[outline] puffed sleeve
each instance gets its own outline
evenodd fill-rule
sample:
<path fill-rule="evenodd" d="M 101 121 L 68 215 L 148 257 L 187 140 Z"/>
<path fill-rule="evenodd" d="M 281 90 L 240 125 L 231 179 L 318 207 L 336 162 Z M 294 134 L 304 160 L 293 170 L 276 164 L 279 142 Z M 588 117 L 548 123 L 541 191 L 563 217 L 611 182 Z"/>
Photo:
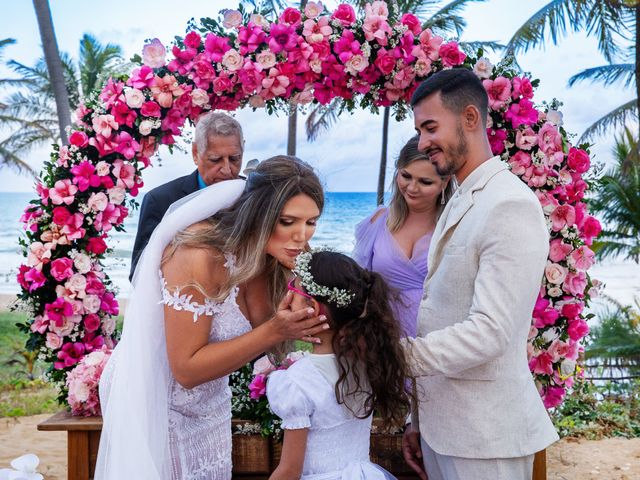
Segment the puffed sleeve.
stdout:
<path fill-rule="evenodd" d="M 310 418 L 313 412 L 313 405 L 310 399 L 300 386 L 293 381 L 287 370 L 273 371 L 268 378 L 266 394 L 271 408 L 276 415 L 282 419 L 282 428 L 291 430 L 307 428 L 311 427 Z"/>
<path fill-rule="evenodd" d="M 363 268 L 371 270 L 373 254 L 373 246 L 381 226 L 383 227 L 385 222 L 382 217 L 386 217 L 385 213 L 380 214 L 381 210 L 385 210 L 385 207 L 380 207 L 370 216 L 366 218 L 356 225 L 355 230 L 355 245 L 352 254 L 352 258 Z"/>

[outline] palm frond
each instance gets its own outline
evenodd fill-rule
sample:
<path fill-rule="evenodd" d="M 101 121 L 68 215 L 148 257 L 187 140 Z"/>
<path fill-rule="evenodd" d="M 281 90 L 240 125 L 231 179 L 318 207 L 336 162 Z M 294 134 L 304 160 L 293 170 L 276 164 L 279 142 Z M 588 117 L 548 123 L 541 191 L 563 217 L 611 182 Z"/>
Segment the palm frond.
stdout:
<path fill-rule="evenodd" d="M 84 96 L 101 87 L 105 83 L 100 81 L 114 72 L 119 64 L 123 63 L 122 54 L 122 50 L 120 46 L 113 44 L 102 45 L 96 38 L 89 34 L 84 34 L 80 43 L 80 60 L 79 58 L 81 91 Z"/>
<path fill-rule="evenodd" d="M 342 109 L 342 100 L 338 99 L 334 99 L 327 105 L 322 105 L 318 104 L 310 113 L 305 123 L 307 139 L 310 143 L 316 140 L 322 131 L 327 130 L 337 121 Z"/>
<path fill-rule="evenodd" d="M 599 119 L 597 120 L 585 130 L 579 138 L 578 143 L 582 143 L 590 141 L 603 134 L 611 129 L 618 128 L 624 125 L 629 121 L 637 120 L 637 113 L 636 109 L 637 99 L 633 99 L 616 108 Z"/>
<path fill-rule="evenodd" d="M 459 42 L 459 47 L 468 53 L 475 55 L 480 47 L 485 51 L 489 50 L 495 52 L 503 50 L 506 46 L 498 42 L 492 41 L 465 41 L 463 42 Z"/>
<path fill-rule="evenodd" d="M 592 0 L 589 3 L 591 7 L 585 14 L 584 19 L 586 28 L 588 35 L 595 35 L 598 40 L 598 49 L 604 56 L 608 63 L 612 63 L 616 57 L 620 55 L 622 49 L 616 40 L 616 36 L 629 41 L 629 30 L 626 26 L 626 21 L 630 19 L 625 13 L 625 9 L 621 8 L 618 2 Z"/>
<path fill-rule="evenodd" d="M 568 84 L 570 86 L 582 81 L 601 82 L 605 85 L 611 85 L 620 81 L 625 88 L 635 84 L 635 65 L 630 63 L 624 63 L 622 64 L 612 64 L 589 68 L 582 71 L 574 75 L 569 79 Z"/>
<path fill-rule="evenodd" d="M 572 31 L 578 31 L 581 25 L 582 15 L 582 9 L 577 5 L 583 2 L 572 0 L 552 0 L 535 13 L 520 26 L 506 45 L 505 54 L 515 54 L 528 51 L 532 47 L 542 44 L 548 33 L 554 45 L 558 43 L 558 39 L 566 35 L 568 26 Z"/>

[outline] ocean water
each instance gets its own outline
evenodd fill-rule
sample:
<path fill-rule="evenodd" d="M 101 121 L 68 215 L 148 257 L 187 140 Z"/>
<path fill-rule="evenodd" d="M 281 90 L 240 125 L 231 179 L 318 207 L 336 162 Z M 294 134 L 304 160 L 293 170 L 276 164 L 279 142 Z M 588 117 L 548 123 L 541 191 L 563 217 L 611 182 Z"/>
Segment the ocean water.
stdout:
<path fill-rule="evenodd" d="M 317 231 L 311 242 L 315 246 L 326 245 L 343 252 L 348 253 L 352 251 L 354 239 L 354 227 L 361 220 L 372 213 L 376 207 L 376 194 L 372 192 L 361 193 L 329 192 L 326 196 L 325 210 L 319 222 Z M 23 232 L 19 219 L 24 209 L 33 197 L 33 193 L 14 193 L 0 192 L 0 294 L 16 294 L 20 290 L 15 278 L 18 267 L 23 260 L 17 240 Z M 594 266 L 590 272 L 592 276 L 604 282 L 604 293 L 625 304 L 631 304 L 635 296 L 640 297 L 640 266 L 633 262 L 617 260 L 608 260 Z M 138 209 L 125 220 L 126 232 L 114 232 L 108 242 L 115 250 L 105 263 L 105 268 L 119 290 L 119 295 L 127 297 L 129 290 L 128 275 L 131 255 L 138 218 Z"/>

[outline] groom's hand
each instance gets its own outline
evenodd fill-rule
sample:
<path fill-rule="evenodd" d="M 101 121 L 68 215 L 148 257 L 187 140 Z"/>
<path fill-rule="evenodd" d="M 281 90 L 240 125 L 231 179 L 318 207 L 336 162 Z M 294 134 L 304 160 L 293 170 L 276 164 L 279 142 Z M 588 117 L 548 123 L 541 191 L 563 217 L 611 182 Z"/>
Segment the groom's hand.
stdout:
<path fill-rule="evenodd" d="M 313 308 L 303 308 L 292 312 L 290 307 L 293 296 L 291 292 L 287 292 L 286 296 L 279 304 L 276 314 L 272 319 L 275 328 L 278 334 L 282 336 L 282 340 L 301 340 L 312 343 L 322 343 L 315 335 L 328 329 L 329 326 L 325 315 L 316 316 Z"/>
<path fill-rule="evenodd" d="M 424 469 L 420 441 L 420 434 L 412 429 L 411 424 L 408 424 L 403 436 L 402 443 L 402 449 L 404 458 L 407 463 L 418 475 L 421 480 L 429 480 Z"/>

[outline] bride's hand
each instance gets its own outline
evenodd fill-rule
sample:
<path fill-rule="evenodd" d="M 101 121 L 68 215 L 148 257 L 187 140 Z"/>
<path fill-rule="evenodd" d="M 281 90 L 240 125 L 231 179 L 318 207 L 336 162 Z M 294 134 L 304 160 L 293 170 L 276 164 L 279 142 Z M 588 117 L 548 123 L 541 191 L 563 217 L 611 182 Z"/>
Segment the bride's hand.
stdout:
<path fill-rule="evenodd" d="M 277 312 L 271 320 L 276 333 L 284 340 L 301 340 L 312 343 L 321 343 L 320 339 L 314 336 L 330 328 L 325 315 L 316 316 L 313 308 L 307 307 L 293 312 L 290 307 L 293 296 L 291 292 L 288 292 L 278 306 Z"/>

